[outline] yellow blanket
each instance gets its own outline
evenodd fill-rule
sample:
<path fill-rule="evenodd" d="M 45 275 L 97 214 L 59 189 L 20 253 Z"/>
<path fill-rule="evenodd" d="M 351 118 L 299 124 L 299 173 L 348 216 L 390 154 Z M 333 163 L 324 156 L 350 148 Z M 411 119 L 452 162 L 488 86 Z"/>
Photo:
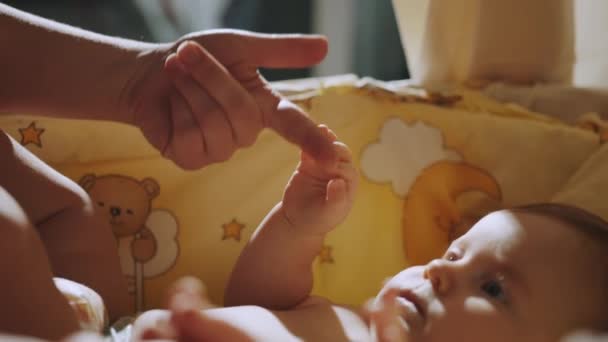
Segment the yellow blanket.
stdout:
<path fill-rule="evenodd" d="M 533 202 L 556 200 L 582 206 L 608 220 L 608 202 L 601 199 L 608 189 L 608 152 L 596 132 L 566 125 L 515 106 L 496 103 L 471 90 L 459 89 L 447 94 L 431 93 L 423 90 L 364 80 L 335 84 L 319 82 L 307 93 L 292 89 L 288 92 L 319 122 L 326 123 L 352 149 L 362 180 L 353 210 L 345 222 L 327 237 L 325 246 L 316 261 L 314 292 L 343 303 L 360 304 L 375 293 L 383 279 L 411 264 L 423 262 L 442 253 L 449 241 L 463 233 L 480 216 L 496 208 Z M 85 188 L 108 217 L 120 215 L 125 224 L 115 229 L 124 273 L 130 280 L 134 309 L 160 307 L 167 285 L 181 275 L 197 275 L 207 284 L 211 299 L 220 304 L 226 280 L 238 254 L 264 215 L 281 197 L 283 188 L 298 160 L 298 150 L 270 132 L 264 132 L 253 147 L 237 152 L 229 162 L 186 173 L 164 159 L 150 147 L 137 129 L 120 124 L 10 116 L 0 118 L 0 127 L 40 157 Z"/>

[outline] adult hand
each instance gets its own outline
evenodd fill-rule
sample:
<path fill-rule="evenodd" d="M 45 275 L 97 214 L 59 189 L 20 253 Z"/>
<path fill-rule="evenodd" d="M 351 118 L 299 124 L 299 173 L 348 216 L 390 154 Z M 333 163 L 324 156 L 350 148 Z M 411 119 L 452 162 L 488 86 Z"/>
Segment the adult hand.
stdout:
<path fill-rule="evenodd" d="M 226 161 L 237 148 L 251 146 L 263 128 L 270 128 L 317 160 L 330 163 L 336 158 L 331 141 L 302 110 L 273 92 L 268 83 L 258 73 L 257 67 L 285 68 L 310 66 L 322 60 L 327 51 L 327 42 L 325 38 L 317 36 L 258 34 L 244 31 L 228 30 L 219 30 L 191 34 L 170 45 L 162 45 L 158 48 L 141 54 L 137 69 L 126 91 L 126 105 L 131 121 L 141 128 L 147 139 L 166 156 L 184 169 L 196 169 L 212 163 Z"/>

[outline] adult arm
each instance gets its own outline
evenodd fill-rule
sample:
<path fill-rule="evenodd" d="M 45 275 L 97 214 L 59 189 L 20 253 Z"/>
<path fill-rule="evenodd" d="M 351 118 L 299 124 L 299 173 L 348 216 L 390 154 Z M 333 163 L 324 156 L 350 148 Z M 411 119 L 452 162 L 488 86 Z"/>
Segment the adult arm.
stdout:
<path fill-rule="evenodd" d="M 331 142 L 318 132 L 316 125 L 302 110 L 281 98 L 258 73 L 257 67 L 283 68 L 308 66 L 321 62 L 327 51 L 327 40 L 319 36 L 257 34 L 245 31 L 225 30 L 195 32 L 169 43 L 146 43 L 101 35 L 44 19 L 0 4 L 0 45 L 4 47 L 0 57 L 0 113 L 30 114 L 59 117 L 116 121 L 132 124 L 140 128 L 150 143 L 181 167 L 191 169 L 227 160 L 236 149 L 252 145 L 261 129 L 270 128 L 319 160 L 333 161 Z"/>

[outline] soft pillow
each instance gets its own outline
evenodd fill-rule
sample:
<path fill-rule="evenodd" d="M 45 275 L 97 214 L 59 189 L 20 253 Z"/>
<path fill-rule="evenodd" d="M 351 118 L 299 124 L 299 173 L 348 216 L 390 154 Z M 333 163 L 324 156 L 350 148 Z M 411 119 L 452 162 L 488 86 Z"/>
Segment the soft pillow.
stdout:
<path fill-rule="evenodd" d="M 314 266 L 315 275 L 314 292 L 342 303 L 359 304 L 376 293 L 383 279 L 414 263 L 420 263 L 439 255 L 451 240 L 466 231 L 475 220 L 489 211 L 500 207 L 550 200 L 559 192 L 571 203 L 577 203 L 577 196 L 563 192 L 570 179 L 578 188 L 598 185 L 584 181 L 589 173 L 578 168 L 601 148 L 597 133 L 566 125 L 515 106 L 497 103 L 474 91 L 458 89 L 450 93 L 433 93 L 420 89 L 396 87 L 393 83 L 357 81 L 325 87 L 316 85 L 304 95 L 292 94 L 316 121 L 327 124 L 351 149 L 362 178 L 353 209 L 344 223 L 330 234 Z M 128 223 L 119 230 L 118 245 L 124 273 L 130 279 L 133 310 L 160 307 L 168 284 L 184 275 L 195 275 L 205 282 L 212 301 L 221 303 L 226 282 L 237 256 L 261 220 L 281 197 L 283 189 L 299 158 L 298 149 L 271 132 L 263 132 L 254 146 L 237 152 L 230 161 L 189 172 L 181 170 L 149 147 L 138 129 L 113 123 L 43 119 L 30 117 L 1 117 L 0 126 L 35 153 L 85 188 L 109 221 L 111 208 L 118 208 Z M 597 193 L 579 190 L 591 197 L 584 199 L 601 216 L 608 217 L 608 209 Z M 606 184 L 605 174 L 595 176 L 601 184 Z"/>

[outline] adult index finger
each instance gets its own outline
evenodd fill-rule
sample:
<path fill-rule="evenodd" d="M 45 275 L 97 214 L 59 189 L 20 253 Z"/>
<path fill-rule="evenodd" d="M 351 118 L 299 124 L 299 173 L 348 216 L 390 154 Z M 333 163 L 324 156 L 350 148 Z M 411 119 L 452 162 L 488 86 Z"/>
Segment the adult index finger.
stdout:
<path fill-rule="evenodd" d="M 290 142 L 296 144 L 305 152 L 319 162 L 323 164 L 333 163 L 337 162 L 337 156 L 333 146 L 333 142 L 313 120 L 300 108 L 288 100 L 281 100 L 278 105 L 275 111 L 267 116 L 267 126 L 276 132 Z"/>
<path fill-rule="evenodd" d="M 310 66 L 321 62 L 327 54 L 328 48 L 327 38 L 321 35 L 285 34 L 265 34 L 239 30 L 211 30 L 199 36 L 192 36 L 186 38 L 195 40 L 201 44 L 219 60 L 228 66 L 244 63 L 256 67 L 279 68 L 301 68 Z"/>
<path fill-rule="evenodd" d="M 298 68 L 307 67 L 321 62 L 325 57 L 328 51 L 328 41 L 324 36 L 318 35 L 301 35 L 251 34 L 244 42 L 249 62 L 259 67 L 274 68 Z"/>

